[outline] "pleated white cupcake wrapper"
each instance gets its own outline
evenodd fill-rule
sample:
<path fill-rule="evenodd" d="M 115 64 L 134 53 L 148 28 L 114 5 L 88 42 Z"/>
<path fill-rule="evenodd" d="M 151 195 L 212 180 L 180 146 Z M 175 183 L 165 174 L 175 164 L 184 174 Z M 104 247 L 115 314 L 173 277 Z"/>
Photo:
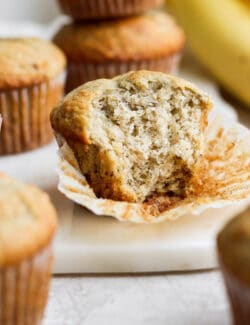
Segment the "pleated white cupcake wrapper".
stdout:
<path fill-rule="evenodd" d="M 112 216 L 121 221 L 127 221 L 141 223 L 159 222 L 167 219 L 171 220 L 187 214 L 199 214 L 204 210 L 208 208 L 220 208 L 238 201 L 250 199 L 250 131 L 239 123 L 231 119 L 224 118 L 214 110 L 210 115 L 208 126 L 205 133 L 205 148 L 206 166 L 201 177 L 201 183 L 200 192 L 194 197 L 181 200 L 174 206 L 159 214 L 155 213 L 156 207 L 148 204 L 123 202 L 106 199 L 97 198 L 95 194 L 78 167 L 78 164 L 71 149 L 63 138 L 56 134 L 57 139 L 60 146 L 59 153 L 59 161 L 57 170 L 59 177 L 58 189 L 67 197 L 74 202 L 88 209 L 98 215 L 105 215 Z"/>

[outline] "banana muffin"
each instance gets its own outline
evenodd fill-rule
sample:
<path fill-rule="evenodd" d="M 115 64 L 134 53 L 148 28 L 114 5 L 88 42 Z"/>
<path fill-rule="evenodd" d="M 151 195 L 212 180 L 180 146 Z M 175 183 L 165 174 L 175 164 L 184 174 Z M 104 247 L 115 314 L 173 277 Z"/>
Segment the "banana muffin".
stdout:
<path fill-rule="evenodd" d="M 0 324 L 6 324 L 13 325 L 40 324 L 46 304 L 49 287 L 52 262 L 52 242 L 57 225 L 57 219 L 55 210 L 46 194 L 33 186 L 23 184 L 0 173 L 0 238 L 0 283 L 1 287 L 0 294 Z"/>
<path fill-rule="evenodd" d="M 66 62 L 65 57 L 61 50 L 51 43 L 46 41 L 34 38 L 24 38 L 14 39 L 0 39 L 0 113 L 3 119 L 2 131 L 0 135 L 0 154 L 4 154 L 17 153 L 36 148 L 49 142 L 53 138 L 49 122 L 49 114 L 51 110 L 57 103 L 63 94 L 64 82 L 64 73 Z"/>
<path fill-rule="evenodd" d="M 147 10 L 158 6 L 163 4 L 164 0 L 111 0 L 107 1 L 101 0 L 58 0 L 59 5 L 64 13 L 71 16 L 75 20 L 81 20 L 100 19 L 118 17 L 133 15 L 142 13 Z"/>
<path fill-rule="evenodd" d="M 60 143 L 60 137 L 64 138 L 74 153 L 83 174 L 94 191 L 97 197 L 108 198 L 119 201 L 136 202 L 143 202 L 153 197 L 166 195 L 171 196 L 185 197 L 192 187 L 192 180 L 196 177 L 201 164 L 204 148 L 203 133 L 207 124 L 207 117 L 211 104 L 208 96 L 190 84 L 180 79 L 158 72 L 138 71 L 128 73 L 110 80 L 102 79 L 90 82 L 71 92 L 51 113 L 51 122 Z"/>
<path fill-rule="evenodd" d="M 68 61 L 68 72 L 66 90 L 68 92 L 86 82 L 100 78 L 111 78 L 117 75 L 133 70 L 138 70 L 142 69 L 160 71 L 168 73 L 173 72 L 177 65 L 184 43 L 184 34 L 171 17 L 160 11 L 152 11 L 143 15 L 128 18 L 92 23 L 70 24 L 63 27 L 54 37 L 54 41 L 66 54 Z"/>
<path fill-rule="evenodd" d="M 218 236 L 218 248 L 219 258 L 232 308 L 234 320 L 234 324 L 241 325 L 246 324 L 250 324 L 250 209 L 247 210 L 227 224 Z"/>

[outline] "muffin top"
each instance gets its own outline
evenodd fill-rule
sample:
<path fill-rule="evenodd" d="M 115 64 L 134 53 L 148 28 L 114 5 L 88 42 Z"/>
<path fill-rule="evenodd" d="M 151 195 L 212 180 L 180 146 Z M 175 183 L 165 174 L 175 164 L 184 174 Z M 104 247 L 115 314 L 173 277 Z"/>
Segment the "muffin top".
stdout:
<path fill-rule="evenodd" d="M 46 81 L 56 76 L 64 69 L 66 62 L 65 57 L 61 50 L 51 43 L 47 41 L 35 38 L 18 38 L 2 39 L 0 41 L 0 89 L 16 88 L 28 86 Z"/>
<path fill-rule="evenodd" d="M 28 258 L 47 245 L 52 238 L 56 228 L 57 222 L 56 213 L 47 195 L 36 187 L 30 185 L 26 185 L 1 174 L 0 177 L 0 238 L 0 267 L 17 263 L 23 259 Z"/>
<path fill-rule="evenodd" d="M 109 61 L 119 61 L 157 59 L 180 51 L 184 44 L 184 34 L 171 17 L 163 12 L 159 11 L 151 11 L 143 15 L 128 18 L 98 22 L 94 24 L 86 23 L 66 25 L 58 32 L 53 41 L 65 52 L 67 57 L 72 61 L 85 61 L 95 63 Z"/>
<path fill-rule="evenodd" d="M 230 221 L 220 233 L 218 237 L 218 244 L 219 254 L 222 262 L 227 269 L 238 278 L 247 283 L 250 284 L 250 210 L 248 209 L 237 217 Z"/>

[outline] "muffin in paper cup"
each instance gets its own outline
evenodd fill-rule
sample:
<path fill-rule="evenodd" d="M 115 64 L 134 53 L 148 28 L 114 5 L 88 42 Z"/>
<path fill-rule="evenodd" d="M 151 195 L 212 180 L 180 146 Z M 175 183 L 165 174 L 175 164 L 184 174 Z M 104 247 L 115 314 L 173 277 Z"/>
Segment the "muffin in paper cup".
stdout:
<path fill-rule="evenodd" d="M 142 69 L 172 73 L 177 69 L 178 64 L 185 41 L 184 33 L 171 17 L 165 13 L 160 11 L 151 11 L 143 15 L 94 23 L 75 23 L 63 26 L 55 36 L 53 41 L 65 52 L 68 62 L 68 72 L 66 86 L 66 93 L 86 82 L 100 78 L 111 78 L 117 75 L 133 70 L 142 70 Z"/>
<path fill-rule="evenodd" d="M 163 205 L 160 197 L 150 201 L 141 203 L 134 203 L 97 198 L 93 190 L 81 172 L 73 152 L 63 137 L 57 133 L 55 134 L 59 145 L 59 161 L 57 170 L 59 177 L 59 182 L 58 189 L 72 201 L 85 207 L 97 215 L 105 215 L 112 216 L 121 221 L 127 221 L 139 223 L 144 223 L 159 222 L 167 219 L 172 220 L 186 214 L 199 214 L 207 208 L 219 208 L 234 203 L 238 201 L 249 200 L 250 194 L 250 131 L 240 124 L 232 119 L 227 119 L 223 117 L 214 110 L 210 114 L 208 126 L 205 132 L 205 162 L 200 173 L 201 177 L 195 193 L 185 198 L 179 200 L 169 197 L 169 203 L 166 207 L 166 196 Z"/>
<path fill-rule="evenodd" d="M 99 19 L 112 18 L 133 15 L 142 13 L 147 10 L 158 6 L 162 5 L 164 1 L 162 0 L 112 0 L 108 1 L 100 0 L 58 0 L 59 5 L 64 13 L 70 16 L 75 20 L 84 20 Z"/>
<path fill-rule="evenodd" d="M 219 234 L 217 239 L 218 255 L 229 299 L 231 304 L 233 317 L 235 325 L 248 324 L 250 323 L 250 209 L 247 210 L 229 222 L 222 230 Z"/>
<path fill-rule="evenodd" d="M 3 119 L 2 131 L 0 137 L 0 154 L 7 154 L 18 153 L 39 147 L 51 141 L 53 137 L 49 122 L 49 115 L 51 110 L 58 102 L 63 94 L 65 79 L 65 58 L 62 52 L 52 44 L 42 40 L 30 38 L 24 39 L 0 39 L 0 113 Z"/>
<path fill-rule="evenodd" d="M 0 245 L 1 249 L 0 260 L 0 323 L 12 325 L 40 324 L 42 319 L 47 300 L 51 275 L 51 271 L 53 259 L 52 248 L 52 242 L 57 225 L 56 213 L 47 195 L 38 189 L 29 185 L 25 185 L 5 176 L 0 174 L 0 200 L 1 208 L 0 231 Z"/>
<path fill-rule="evenodd" d="M 88 63 L 88 64 L 76 62 L 77 63 L 71 62 L 68 65 L 68 71 L 66 83 L 66 93 L 76 88 L 80 85 L 92 80 L 103 78 L 112 78 L 115 76 L 131 71 L 143 70 L 160 71 L 168 73 L 174 73 L 177 67 L 180 60 L 180 54 L 174 54 L 167 57 L 156 60 L 146 60 L 138 62 L 134 61 L 117 63 L 113 62 L 102 64 L 103 63 L 98 64 Z"/>

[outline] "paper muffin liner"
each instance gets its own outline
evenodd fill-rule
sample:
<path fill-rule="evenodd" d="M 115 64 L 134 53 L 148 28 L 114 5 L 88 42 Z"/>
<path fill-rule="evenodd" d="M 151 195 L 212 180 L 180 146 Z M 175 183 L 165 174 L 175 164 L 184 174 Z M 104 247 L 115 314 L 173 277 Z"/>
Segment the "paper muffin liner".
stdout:
<path fill-rule="evenodd" d="M 229 271 L 226 268 L 220 260 L 224 280 L 229 298 L 231 306 L 233 319 L 235 325 L 250 324 L 250 283 L 248 284 L 244 283 Z"/>
<path fill-rule="evenodd" d="M 75 157 L 72 151 L 64 139 L 58 133 L 56 136 L 59 146 L 59 159 L 58 170 L 59 180 L 58 189 L 67 197 L 74 202 L 87 208 L 95 214 L 112 216 L 122 221 L 139 222 L 159 222 L 168 219 L 175 219 L 186 214 L 198 214 L 208 208 L 219 208 L 236 202 L 237 201 L 249 199 L 250 195 L 250 131 L 232 119 L 227 120 L 213 111 L 210 116 L 209 123 L 205 133 L 205 164 L 203 172 L 200 173 L 200 181 L 198 191 L 194 195 L 173 203 L 169 197 L 169 206 L 162 209 L 161 198 L 143 203 L 133 203 L 117 201 L 107 199 L 97 198 L 94 192 L 81 172 Z"/>
<path fill-rule="evenodd" d="M 25 325 L 30 324 L 35 325 L 41 323 L 47 300 L 50 282 L 53 257 L 51 245 L 50 245 L 31 258 L 22 261 L 16 265 L 0 268 L 0 324 L 17 325 Z"/>
<path fill-rule="evenodd" d="M 163 0 L 111 0 L 107 1 L 103 0 L 65 0 L 58 0 L 59 4 L 61 8 L 64 13 L 70 16 L 75 20 L 85 20 L 98 19 L 119 17 L 133 15 L 141 13 L 151 8 L 159 6 L 163 4 Z"/>
<path fill-rule="evenodd" d="M 176 53 L 164 58 L 158 59 L 145 60 L 137 61 L 119 62 L 93 63 L 69 62 L 68 67 L 68 71 L 66 85 L 66 93 L 89 81 L 102 78 L 112 78 L 118 75 L 125 73 L 129 71 L 144 70 L 159 71 L 167 73 L 174 73 L 178 66 L 181 57 L 180 53 Z"/>
<path fill-rule="evenodd" d="M 0 90 L 0 113 L 3 119 L 2 128 L 0 136 L 0 155 L 6 154 L 17 153 L 33 149 L 48 143 L 53 139 L 53 133 L 50 126 L 49 117 L 51 109 L 56 106 L 63 94 L 65 77 L 65 72 L 64 72 L 52 80 L 28 87 L 18 88 L 19 89 Z"/>

